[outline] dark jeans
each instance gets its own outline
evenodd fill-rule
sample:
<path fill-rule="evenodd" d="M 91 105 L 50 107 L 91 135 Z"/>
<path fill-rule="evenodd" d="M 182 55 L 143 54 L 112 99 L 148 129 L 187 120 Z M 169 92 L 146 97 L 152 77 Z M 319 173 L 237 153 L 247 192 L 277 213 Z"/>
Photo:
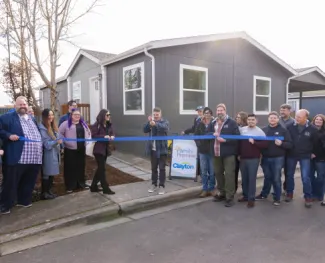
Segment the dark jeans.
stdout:
<path fill-rule="evenodd" d="M 289 195 L 293 194 L 295 186 L 294 178 L 295 170 L 296 172 L 296 167 L 298 162 L 300 163 L 301 177 L 303 185 L 303 189 L 304 197 L 305 199 L 309 199 L 312 198 L 311 191 L 311 182 L 310 178 L 311 166 L 311 161 L 309 158 L 305 159 L 302 159 L 290 157 L 288 158 L 287 159 L 287 180 L 286 187 L 287 185 L 286 191 Z"/>
<path fill-rule="evenodd" d="M 275 201 L 280 201 L 281 195 L 281 178 L 283 165 L 284 161 L 284 157 L 276 157 L 272 158 L 262 158 L 262 160 L 261 165 L 263 170 L 264 176 L 264 181 L 263 188 L 261 192 L 261 196 L 266 197 L 268 196 L 271 190 L 271 185 L 273 188 L 274 193 L 273 196 Z"/>
<path fill-rule="evenodd" d="M 235 192 L 237 192 L 238 188 L 238 181 L 240 166 L 240 161 L 238 160 L 238 156 L 236 156 L 236 160 L 235 175 Z"/>
<path fill-rule="evenodd" d="M 3 183 L 3 188 L 1 194 L 1 205 L 6 209 L 11 209 L 17 199 L 17 203 L 23 205 L 30 205 L 32 202 L 32 194 L 37 178 L 40 169 L 40 165 L 36 164 L 18 164 L 13 166 L 6 166 L 6 175 L 6 179 Z"/>
<path fill-rule="evenodd" d="M 108 189 L 108 184 L 106 180 L 106 171 L 105 166 L 106 168 L 106 162 L 107 156 L 102 155 L 98 154 L 96 154 L 94 155 L 97 163 L 97 169 L 93 179 L 91 187 L 93 188 L 97 188 L 98 181 L 99 182 L 100 182 L 103 189 L 103 191 L 109 190 Z"/>
<path fill-rule="evenodd" d="M 73 150 L 65 148 L 64 151 L 64 175 L 66 190 L 75 190 L 80 187 L 84 187 L 85 185 L 85 148 L 79 149 L 77 150 Z"/>
<path fill-rule="evenodd" d="M 242 178 L 243 196 L 243 197 L 249 201 L 255 201 L 257 173 L 260 161 L 260 159 L 259 158 L 255 158 L 253 159 L 241 159 L 240 162 L 240 169 Z"/>
<path fill-rule="evenodd" d="M 151 158 L 152 178 L 152 184 L 156 186 L 158 185 L 158 177 L 159 179 L 159 186 L 165 186 L 166 176 L 166 165 L 167 155 L 160 155 L 160 157 L 157 157 L 156 151 L 152 151 L 151 154 Z M 158 167 L 159 169 L 159 177 L 158 174 Z"/>
<path fill-rule="evenodd" d="M 286 185 L 287 171 L 287 157 L 285 157 L 284 160 L 283 168 L 284 172 L 284 179 L 283 186 L 283 190 L 286 191 Z"/>
<path fill-rule="evenodd" d="M 310 176 L 311 180 L 312 192 L 312 197 L 317 199 L 319 200 L 323 200 L 324 196 L 325 184 L 325 162 L 321 161 L 312 160 L 311 163 L 311 171 Z"/>
<path fill-rule="evenodd" d="M 202 183 L 203 191 L 213 191 L 215 187 L 215 180 L 214 167 L 213 162 L 214 156 L 209 154 L 201 154 L 200 152 L 200 163 Z"/>

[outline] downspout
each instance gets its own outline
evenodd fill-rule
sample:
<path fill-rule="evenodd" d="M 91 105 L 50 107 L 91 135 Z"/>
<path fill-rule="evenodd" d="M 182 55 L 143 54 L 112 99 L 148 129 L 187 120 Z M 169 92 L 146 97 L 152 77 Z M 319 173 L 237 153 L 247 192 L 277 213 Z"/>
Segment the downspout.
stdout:
<path fill-rule="evenodd" d="M 147 47 L 145 47 L 144 50 L 145 55 L 151 58 L 152 66 L 152 109 L 155 108 L 155 58 L 152 54 L 148 53 Z"/>
<path fill-rule="evenodd" d="M 292 76 L 288 78 L 286 86 L 286 102 L 288 105 L 288 99 L 289 89 L 289 85 L 291 80 L 299 75 L 299 74 Z"/>

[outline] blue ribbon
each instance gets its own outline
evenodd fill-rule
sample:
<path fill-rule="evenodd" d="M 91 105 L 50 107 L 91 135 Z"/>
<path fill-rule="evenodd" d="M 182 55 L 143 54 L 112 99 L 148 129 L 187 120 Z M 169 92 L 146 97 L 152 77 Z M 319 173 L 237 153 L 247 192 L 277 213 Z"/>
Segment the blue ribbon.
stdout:
<path fill-rule="evenodd" d="M 115 137 L 113 141 L 118 142 L 142 141 L 165 140 L 204 140 L 213 139 L 217 138 L 213 135 L 191 135 L 181 136 L 176 135 L 172 136 L 154 136 L 150 137 L 146 136 L 122 137 Z M 284 137 L 278 136 L 257 136 L 237 135 L 221 135 L 220 137 L 224 139 L 235 140 L 247 140 L 251 138 L 255 140 L 273 141 L 277 139 L 280 140 L 284 140 Z M 79 139 L 66 138 L 62 138 L 63 141 L 84 142 L 106 142 L 111 140 L 104 138 Z M 27 142 L 40 142 L 42 141 L 32 140 L 25 137 L 20 137 L 19 140 Z"/>

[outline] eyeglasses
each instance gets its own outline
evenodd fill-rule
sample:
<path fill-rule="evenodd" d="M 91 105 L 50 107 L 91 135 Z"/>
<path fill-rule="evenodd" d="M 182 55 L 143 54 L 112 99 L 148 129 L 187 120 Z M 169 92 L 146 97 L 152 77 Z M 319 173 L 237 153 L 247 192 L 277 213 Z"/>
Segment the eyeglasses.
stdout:
<path fill-rule="evenodd" d="M 106 117 L 110 117 L 112 115 L 110 114 L 106 114 Z"/>
<path fill-rule="evenodd" d="M 211 113 L 209 112 L 205 112 L 204 115 L 211 115 Z"/>

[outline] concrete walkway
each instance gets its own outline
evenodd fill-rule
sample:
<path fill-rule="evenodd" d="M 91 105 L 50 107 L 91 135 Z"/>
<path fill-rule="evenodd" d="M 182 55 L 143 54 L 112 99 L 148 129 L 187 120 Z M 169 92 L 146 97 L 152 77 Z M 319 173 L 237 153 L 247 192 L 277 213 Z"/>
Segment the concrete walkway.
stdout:
<path fill-rule="evenodd" d="M 122 214 L 126 214 L 142 210 L 146 210 L 154 207 L 161 206 L 180 201 L 196 198 L 201 190 L 201 184 L 193 180 L 179 179 L 167 180 L 166 185 L 166 195 L 149 194 L 147 190 L 150 185 L 150 163 L 148 160 L 130 155 L 114 152 L 114 155 L 107 159 L 108 164 L 132 175 L 143 179 L 146 181 L 122 185 L 111 187 L 117 193 L 112 196 L 104 195 L 100 193 L 90 193 L 90 191 L 85 191 L 59 197 L 53 200 L 36 202 L 31 208 L 13 208 L 10 215 L 0 215 L 0 245 L 9 242 L 25 237 L 84 221 L 94 219 L 109 220 Z M 167 175 L 169 171 L 167 168 Z"/>

